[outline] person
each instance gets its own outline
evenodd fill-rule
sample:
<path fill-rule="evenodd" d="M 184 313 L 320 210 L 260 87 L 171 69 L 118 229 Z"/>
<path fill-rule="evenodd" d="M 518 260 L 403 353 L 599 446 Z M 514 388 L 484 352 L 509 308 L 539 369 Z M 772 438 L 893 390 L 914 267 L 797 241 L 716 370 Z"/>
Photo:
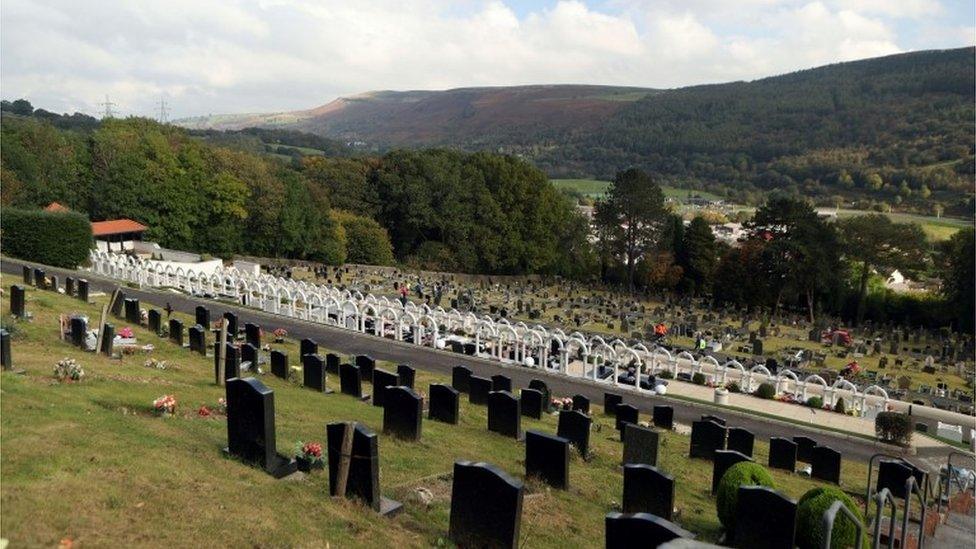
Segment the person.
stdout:
<path fill-rule="evenodd" d="M 173 308 L 169 302 L 167 302 L 164 309 L 166 312 L 167 316 L 167 320 L 169 319 L 174 309 Z"/>

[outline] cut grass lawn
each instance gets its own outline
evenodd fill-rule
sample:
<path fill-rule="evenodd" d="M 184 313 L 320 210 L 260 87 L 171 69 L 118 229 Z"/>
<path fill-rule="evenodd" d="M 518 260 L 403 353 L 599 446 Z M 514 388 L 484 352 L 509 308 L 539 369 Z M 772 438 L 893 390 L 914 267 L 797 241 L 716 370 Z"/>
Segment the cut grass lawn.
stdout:
<path fill-rule="evenodd" d="M 569 191 L 573 191 L 592 198 L 598 198 L 604 195 L 611 183 L 610 181 L 590 179 L 552 179 L 551 182 L 558 189 L 564 189 Z M 705 191 L 698 191 L 666 186 L 661 186 L 665 197 L 675 198 L 681 201 L 687 200 L 690 191 L 693 196 L 697 196 L 711 200 L 720 200 L 721 196 Z"/>
<path fill-rule="evenodd" d="M 422 443 L 407 443 L 380 434 L 380 475 L 384 494 L 405 503 L 405 512 L 393 519 L 384 519 L 357 503 L 329 498 L 326 474 L 318 473 L 299 480 L 275 480 L 259 469 L 222 456 L 227 429 L 223 416 L 201 417 L 196 412 L 202 404 L 215 409 L 224 389 L 213 384 L 213 360 L 177 347 L 142 328 L 133 327 L 139 341 L 156 345 L 151 355 L 176 367 L 165 370 L 147 369 L 143 353 L 118 360 L 83 352 L 57 339 L 57 314 L 84 313 L 96 324 L 105 295 L 88 304 L 49 292 L 27 289 L 27 309 L 35 316 L 30 322 L 4 320 L 13 330 L 13 361 L 25 374 L 2 373 L 0 433 L 2 473 L 0 535 L 18 546 L 52 546 L 67 537 L 82 545 L 269 546 L 431 546 L 446 541 L 452 462 L 461 459 L 491 462 L 517 477 L 524 477 L 524 445 L 486 431 L 486 408 L 469 405 L 462 394 L 461 423 L 455 426 L 424 420 Z M 603 544 L 603 516 L 618 507 L 622 495 L 621 444 L 611 419 L 594 410 L 593 457 L 588 463 L 574 456 L 571 463 L 569 491 L 550 490 L 530 479 L 523 511 L 520 545 L 535 547 L 597 547 Z M 277 445 L 280 452 L 289 453 L 297 440 L 324 442 L 326 423 L 356 419 L 381 433 L 383 410 L 347 396 L 318 394 L 292 383 L 263 374 L 261 381 L 275 391 Z M 710 489 L 712 463 L 687 458 L 689 438 L 670 431 L 662 434 L 659 466 L 676 478 L 677 522 L 704 540 L 715 541 L 722 535 Z M 58 383 L 51 375 L 53 365 L 64 356 L 78 359 L 88 375 L 79 383 Z M 819 483 L 796 474 L 772 471 L 778 488 L 795 499 Z M 854 493 L 863 493 L 866 464 L 844 461 L 842 487 Z M 179 407 L 174 417 L 160 418 L 150 414 L 151 402 L 162 394 L 175 394 Z M 523 428 L 555 432 L 555 415 L 538 420 L 523 418 Z M 416 387 L 425 394 L 430 383 L 450 381 L 418 369 Z M 429 507 L 414 498 L 416 487 L 427 487 L 435 496 Z M 756 461 L 765 465 L 769 449 L 766 441 L 756 441 Z M 298 349 L 296 341 L 271 345 L 289 352 L 295 366 Z M 187 326 L 193 322 L 189 315 L 176 314 Z M 117 330 L 128 324 L 113 318 Z M 266 338 L 276 326 L 264 326 Z"/>

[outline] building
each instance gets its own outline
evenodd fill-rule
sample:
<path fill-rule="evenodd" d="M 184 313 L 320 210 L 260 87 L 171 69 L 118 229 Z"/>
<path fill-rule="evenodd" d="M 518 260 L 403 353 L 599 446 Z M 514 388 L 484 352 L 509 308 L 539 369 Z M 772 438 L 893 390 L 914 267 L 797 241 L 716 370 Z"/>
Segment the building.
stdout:
<path fill-rule="evenodd" d="M 109 220 L 91 223 L 93 235 L 98 251 L 123 251 L 133 249 L 135 242 L 142 240 L 142 236 L 148 227 L 130 219 Z"/>

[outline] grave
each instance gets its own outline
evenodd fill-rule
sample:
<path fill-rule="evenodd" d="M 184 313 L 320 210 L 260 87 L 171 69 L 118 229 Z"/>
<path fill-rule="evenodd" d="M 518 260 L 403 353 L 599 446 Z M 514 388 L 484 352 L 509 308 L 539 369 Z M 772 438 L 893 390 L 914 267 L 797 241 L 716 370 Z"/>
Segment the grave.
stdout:
<path fill-rule="evenodd" d="M 303 377 L 303 386 L 317 392 L 330 394 L 333 392 L 327 388 L 327 373 L 324 361 L 320 355 L 314 354 L 307 354 L 302 357 Z M 287 356 L 285 356 L 285 374 L 284 378 L 287 379 Z"/>
<path fill-rule="evenodd" d="M 523 483 L 490 464 L 459 461 L 454 464 L 449 529 L 449 538 L 460 547 L 493 547 L 514 549 L 518 547 L 524 488 Z"/>
<path fill-rule="evenodd" d="M 557 430 L 557 436 L 567 439 L 574 445 L 582 457 L 587 458 L 592 419 L 590 416 L 578 410 L 561 410 L 559 414 Z"/>
<path fill-rule="evenodd" d="M 463 393 L 469 392 L 469 385 L 472 374 L 471 370 L 467 367 L 458 365 L 453 367 L 452 372 L 452 387 L 456 390 Z"/>
<path fill-rule="evenodd" d="M 0 367 L 4 370 L 13 370 L 13 363 L 11 351 L 11 346 L 10 333 L 4 329 L 0 329 Z"/>
<path fill-rule="evenodd" d="M 295 472 L 297 468 L 295 461 L 278 454 L 276 449 L 274 393 L 255 378 L 234 378 L 227 381 L 226 386 L 228 445 L 225 452 L 244 461 L 258 464 L 267 472 L 276 478 L 281 478 Z"/>
<path fill-rule="evenodd" d="M 205 356 L 207 351 L 206 334 L 205 329 L 200 325 L 194 325 L 188 329 L 189 346 L 190 350 Z"/>
<path fill-rule="evenodd" d="M 246 343 L 250 344 L 257 348 L 261 348 L 261 326 L 251 323 L 245 323 L 244 327 L 245 333 L 245 339 Z"/>
<path fill-rule="evenodd" d="M 604 414 L 613 416 L 616 412 L 617 405 L 624 403 L 621 395 L 610 393 L 604 393 Z"/>
<path fill-rule="evenodd" d="M 639 545 L 643 547 L 657 547 L 675 539 L 694 539 L 693 535 L 672 522 L 648 513 L 639 513 L 627 514 L 612 512 L 605 516 L 605 549 L 633 549 L 636 540 L 640 540 Z"/>
<path fill-rule="evenodd" d="M 675 483 L 673 477 L 652 465 L 639 463 L 626 463 L 623 467 L 623 496 L 622 509 L 624 513 L 648 513 L 669 520 L 673 520 L 675 489 Z"/>
<path fill-rule="evenodd" d="M 348 445 L 348 454 L 344 454 L 343 449 L 348 424 L 339 422 L 326 425 L 329 484 L 330 496 L 347 498 L 354 497 L 360 499 L 370 508 L 384 516 L 392 516 L 402 510 L 402 504 L 381 495 L 379 480 L 378 436 L 363 425 L 355 422 L 349 430 L 352 439 Z M 341 462 L 347 459 L 348 467 L 344 491 L 339 487 Z"/>
<path fill-rule="evenodd" d="M 289 365 L 288 356 L 285 352 L 275 349 L 270 352 L 271 373 L 278 378 L 287 380 L 289 376 Z"/>
<path fill-rule="evenodd" d="M 805 436 L 794 436 L 793 441 L 797 446 L 797 460 L 808 463 L 812 463 L 812 454 L 813 448 L 817 446 L 817 442 L 810 438 Z"/>
<path fill-rule="evenodd" d="M 397 375 L 381 369 L 374 369 L 372 381 L 373 388 L 372 403 L 373 406 L 382 407 L 385 405 L 386 392 L 388 387 L 394 387 L 399 385 L 399 380 Z"/>
<path fill-rule="evenodd" d="M 103 331 L 101 347 L 100 351 L 107 356 L 111 357 L 114 352 L 114 344 L 115 330 L 113 324 L 105 323 L 102 328 Z"/>
<path fill-rule="evenodd" d="M 429 387 L 429 406 L 428 415 L 429 419 L 435 420 L 455 425 L 459 422 L 459 398 L 460 392 L 452 387 L 441 384 L 431 384 Z"/>
<path fill-rule="evenodd" d="M 226 311 L 223 315 L 224 320 L 226 324 L 227 332 L 228 336 L 231 340 L 235 339 L 239 331 L 238 321 L 238 317 L 235 313 L 231 311 Z"/>
<path fill-rule="evenodd" d="M 669 430 L 673 430 L 673 425 L 674 411 L 673 407 L 664 405 L 655 405 L 653 408 L 653 422 L 654 426 L 662 429 Z"/>
<path fill-rule="evenodd" d="M 827 446 L 819 446 L 813 447 L 811 458 L 811 477 L 836 484 L 840 484 L 842 455 L 837 451 Z"/>
<path fill-rule="evenodd" d="M 362 379 L 371 383 L 373 382 L 373 372 L 375 368 L 375 361 L 370 355 L 357 355 L 355 358 L 355 363 L 357 367 L 359 367 Z"/>
<path fill-rule="evenodd" d="M 753 433 L 747 429 L 736 427 L 728 429 L 727 449 L 736 451 L 751 458 L 753 455 L 755 437 Z"/>
<path fill-rule="evenodd" d="M 544 397 L 542 392 L 534 389 L 522 389 L 520 393 L 521 409 L 522 415 L 536 419 L 541 419 L 544 407 Z"/>
<path fill-rule="evenodd" d="M 90 286 L 87 279 L 77 279 L 77 298 L 82 301 L 86 303 L 89 301 L 89 290 Z"/>
<path fill-rule="evenodd" d="M 487 416 L 488 430 L 510 438 L 521 439 L 521 416 L 519 399 L 507 391 L 491 391 L 488 396 L 488 412 Z"/>
<path fill-rule="evenodd" d="M 729 468 L 738 463 L 747 461 L 752 462 L 751 458 L 739 452 L 732 450 L 715 450 L 713 460 L 713 468 L 711 490 L 712 495 L 716 494 L 722 477 Z"/>
<path fill-rule="evenodd" d="M 491 379 L 472 375 L 469 379 L 469 403 L 479 405 L 488 405 L 488 396 L 492 389 L 492 383 Z"/>
<path fill-rule="evenodd" d="M 696 421 L 692 423 L 690 450 L 690 457 L 712 460 L 715 450 L 724 450 L 726 446 L 726 427 L 712 421 Z"/>
<path fill-rule="evenodd" d="M 159 311 L 155 309 L 150 309 L 147 316 L 148 320 L 148 329 L 156 335 L 158 336 L 161 332 L 162 326 L 162 319 L 161 315 Z"/>
<path fill-rule="evenodd" d="M 796 528 L 797 502 L 767 487 L 761 486 L 741 486 L 738 490 L 736 510 L 735 530 L 732 536 L 734 540 L 733 546 L 742 549 L 778 549 L 794 547 Z"/>
<path fill-rule="evenodd" d="M 319 350 L 317 342 L 309 338 L 305 338 L 300 341 L 300 357 L 301 357 L 307 354 L 318 354 Z"/>
<path fill-rule="evenodd" d="M 140 315 L 140 303 L 138 298 L 126 298 L 124 301 L 124 316 L 126 321 L 132 324 L 139 325 L 141 320 Z"/>
<path fill-rule="evenodd" d="M 364 399 L 365 396 L 362 391 L 362 379 L 361 372 L 358 366 L 345 363 L 340 365 L 340 389 L 342 394 L 349 395 L 359 399 Z"/>
<path fill-rule="evenodd" d="M 719 416 L 709 415 L 702 415 L 701 418 L 702 421 L 712 421 L 718 424 L 723 426 L 727 426 L 727 421 L 723 418 Z"/>
<path fill-rule="evenodd" d="M 10 314 L 18 318 L 26 318 L 25 293 L 24 287 L 19 285 L 11 285 Z"/>
<path fill-rule="evenodd" d="M 416 370 L 408 364 L 399 364 L 397 367 L 397 375 L 399 379 L 399 385 L 408 387 L 413 389 L 415 384 Z"/>
<path fill-rule="evenodd" d="M 920 488 L 924 487 L 924 482 L 925 472 L 915 467 L 906 461 L 900 460 L 897 461 L 884 459 L 879 461 L 879 465 L 877 481 L 875 491 L 879 492 L 883 489 L 887 488 L 895 498 L 906 499 L 906 482 L 909 478 L 914 476 Z"/>
<path fill-rule="evenodd" d="M 202 305 L 198 305 L 195 309 L 195 323 L 203 327 L 204 329 L 209 331 L 211 326 L 211 316 L 210 312 L 208 308 Z"/>
<path fill-rule="evenodd" d="M 569 489 L 569 453 L 570 441 L 564 438 L 533 430 L 525 432 L 525 457 L 526 477 L 538 477 L 549 485 L 559 489 Z"/>
<path fill-rule="evenodd" d="M 615 410 L 615 426 L 618 431 L 621 431 L 621 437 L 622 439 L 624 425 L 628 423 L 634 424 L 638 424 L 639 420 L 639 410 L 634 406 L 627 404 L 618 404 Z"/>
<path fill-rule="evenodd" d="M 796 469 L 797 453 L 797 444 L 789 439 L 778 437 L 771 437 L 769 441 L 769 453 L 768 466 L 772 468 L 787 470 L 794 473 Z"/>
<path fill-rule="evenodd" d="M 333 353 L 328 353 L 326 356 L 326 370 L 329 375 L 339 376 L 340 362 L 340 357 Z M 316 351 L 313 353 L 304 353 L 307 354 L 318 354 L 317 348 L 318 350 L 317 344 L 315 347 Z"/>
<path fill-rule="evenodd" d="M 259 365 L 259 348 L 250 343 L 245 342 L 240 347 L 242 364 L 246 362 L 251 364 L 255 372 Z"/>
<path fill-rule="evenodd" d="M 499 374 L 492 376 L 492 391 L 501 391 L 512 392 L 512 383 L 511 379 L 506 376 Z"/>
<path fill-rule="evenodd" d="M 577 394 L 572 397 L 572 409 L 576 411 L 582 412 L 584 414 L 590 414 L 590 401 L 587 397 Z"/>
<path fill-rule="evenodd" d="M 69 320 L 71 344 L 84 350 L 88 327 L 86 318 L 79 316 L 72 316 Z"/>
<path fill-rule="evenodd" d="M 225 381 L 240 376 L 241 370 L 241 355 L 239 349 L 235 346 L 229 343 L 225 347 Z M 215 351 L 215 362 L 219 356 Z M 214 347 L 219 346 L 219 342 L 216 342 Z"/>
<path fill-rule="evenodd" d="M 24 265 L 22 268 L 22 274 L 23 284 L 28 285 L 33 285 L 33 272 L 31 267 Z"/>
<path fill-rule="evenodd" d="M 118 317 L 122 316 L 123 309 L 123 305 L 125 298 L 125 294 L 120 290 L 118 290 L 117 298 L 111 302 L 110 311 L 113 316 Z"/>
<path fill-rule="evenodd" d="M 538 379 L 532 379 L 529 383 L 528 388 L 536 390 L 542 393 L 543 409 L 545 411 L 549 411 L 552 396 L 547 384 L 543 381 Z"/>
<path fill-rule="evenodd" d="M 179 319 L 171 318 L 169 321 L 169 340 L 173 343 L 181 347 L 184 345 L 183 323 Z"/>
<path fill-rule="evenodd" d="M 403 386 L 388 386 L 384 390 L 383 432 L 404 440 L 413 441 L 420 441 L 422 432 L 423 399 L 409 387 Z M 374 382 L 376 378 L 375 374 L 382 371 L 377 369 L 374 373 Z M 376 389 L 374 385 L 374 400 Z"/>
<path fill-rule="evenodd" d="M 656 466 L 659 446 L 659 433 L 649 428 L 643 427 L 635 423 L 626 423 L 623 428 L 622 436 L 623 442 L 623 449 L 622 464 L 643 464 Z"/>

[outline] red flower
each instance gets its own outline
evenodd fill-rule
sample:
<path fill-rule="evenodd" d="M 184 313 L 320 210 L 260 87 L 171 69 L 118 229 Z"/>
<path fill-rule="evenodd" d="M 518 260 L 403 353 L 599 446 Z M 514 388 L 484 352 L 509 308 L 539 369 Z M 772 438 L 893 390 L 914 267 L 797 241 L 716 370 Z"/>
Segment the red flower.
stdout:
<path fill-rule="evenodd" d="M 199 408 L 198 413 L 198 415 L 202 417 L 208 417 L 212 415 L 211 411 L 207 406 L 203 405 Z"/>
<path fill-rule="evenodd" d="M 304 444 L 302 450 L 305 455 L 317 458 L 320 458 L 322 455 L 322 445 L 319 443 L 309 442 Z"/>

